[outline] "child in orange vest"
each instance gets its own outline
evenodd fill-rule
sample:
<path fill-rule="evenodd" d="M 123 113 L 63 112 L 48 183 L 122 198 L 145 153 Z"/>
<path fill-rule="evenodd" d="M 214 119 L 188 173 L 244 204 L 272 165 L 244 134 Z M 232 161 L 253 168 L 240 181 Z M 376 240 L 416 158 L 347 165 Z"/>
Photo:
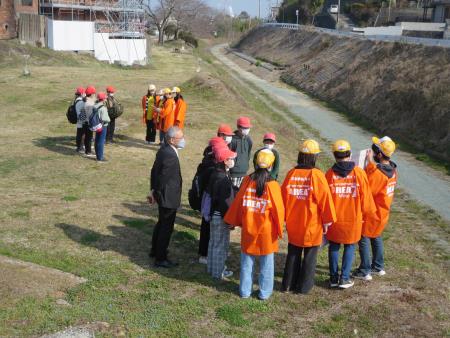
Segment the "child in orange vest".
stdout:
<path fill-rule="evenodd" d="M 259 290 L 258 299 L 267 300 L 273 292 L 274 276 L 274 252 L 278 252 L 278 238 L 282 238 L 284 218 L 284 207 L 279 184 L 270 176 L 270 171 L 276 157 L 268 148 L 260 151 L 257 157 L 255 172 L 244 179 L 237 195 L 226 215 L 224 221 L 233 227 L 238 226 L 242 227 L 241 234 L 241 263 L 239 292 L 242 298 L 249 298 L 252 292 L 253 282 L 253 274 L 255 259 L 258 258 L 260 267 L 259 276 Z"/>
<path fill-rule="evenodd" d="M 352 287 L 354 283 L 350 278 L 351 268 L 353 264 L 355 245 L 361 238 L 361 234 L 363 221 L 369 215 L 375 213 L 376 209 L 371 193 L 367 177 L 363 169 L 356 167 L 354 162 L 351 159 L 351 148 L 349 142 L 342 140 L 337 140 L 333 145 L 332 149 L 336 162 L 327 172 L 326 176 L 333 198 L 334 205 L 336 210 L 337 219 L 328 230 L 326 237 L 329 242 L 329 248 L 328 252 L 330 276 L 330 287 L 338 287 L 344 289 Z M 341 274 L 339 279 L 339 251 L 342 243 L 344 246 Z"/>
<path fill-rule="evenodd" d="M 319 144 L 313 140 L 306 140 L 300 147 L 297 166 L 289 171 L 282 186 L 282 194 L 286 211 L 286 224 L 288 236 L 288 252 L 286 260 L 282 285 L 282 291 L 294 291 L 306 294 L 311 290 L 314 284 L 317 256 L 323 237 L 331 223 L 335 222 L 336 214 L 328 184 L 324 175 L 319 169 L 315 168 L 317 157 L 320 152 Z"/>
<path fill-rule="evenodd" d="M 353 277 L 365 280 L 371 280 L 373 275 L 381 276 L 385 275 L 382 233 L 389 219 L 390 208 L 393 200 L 395 188 L 398 180 L 397 165 L 390 160 L 395 150 L 396 144 L 388 137 L 386 136 L 380 139 L 376 137 L 371 138 L 373 142 L 372 149 L 368 151 L 366 158 L 369 162 L 365 170 L 367 175 L 370 187 L 376 206 L 376 214 L 364 222 L 362 230 L 362 237 L 359 243 L 359 250 L 361 261 L 359 268 L 354 272 Z M 373 253 L 372 259 L 370 256 L 370 245 Z"/>

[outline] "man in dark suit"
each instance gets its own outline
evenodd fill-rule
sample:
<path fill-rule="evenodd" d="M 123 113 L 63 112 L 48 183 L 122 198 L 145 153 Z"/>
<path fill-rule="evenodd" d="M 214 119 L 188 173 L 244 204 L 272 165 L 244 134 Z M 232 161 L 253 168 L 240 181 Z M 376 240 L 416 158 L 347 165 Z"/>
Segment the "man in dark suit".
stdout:
<path fill-rule="evenodd" d="M 181 203 L 182 180 L 179 160 L 178 155 L 178 149 L 184 148 L 185 142 L 183 132 L 179 127 L 171 127 L 167 132 L 165 136 L 166 143 L 158 151 L 151 171 L 150 184 L 150 193 L 147 200 L 151 204 L 157 203 L 159 214 L 158 221 L 154 228 L 150 256 L 155 257 L 155 266 L 159 267 L 170 268 L 178 265 L 167 258 L 167 250 L 174 227 L 177 209 Z"/>

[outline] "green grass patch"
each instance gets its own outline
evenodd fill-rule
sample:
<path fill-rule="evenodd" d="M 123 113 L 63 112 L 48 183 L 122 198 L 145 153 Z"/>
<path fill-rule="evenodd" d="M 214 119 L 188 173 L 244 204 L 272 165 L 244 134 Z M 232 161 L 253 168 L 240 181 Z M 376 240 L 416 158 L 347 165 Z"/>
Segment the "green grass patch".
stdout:
<path fill-rule="evenodd" d="M 79 197 L 71 195 L 66 195 L 68 196 L 65 196 L 61 199 L 68 202 L 76 201 L 79 200 Z"/>

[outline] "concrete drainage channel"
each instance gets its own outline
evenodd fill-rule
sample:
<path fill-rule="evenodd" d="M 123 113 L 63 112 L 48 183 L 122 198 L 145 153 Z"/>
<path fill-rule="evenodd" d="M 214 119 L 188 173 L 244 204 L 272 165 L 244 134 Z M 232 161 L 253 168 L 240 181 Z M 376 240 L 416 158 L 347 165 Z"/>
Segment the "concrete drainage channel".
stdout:
<path fill-rule="evenodd" d="M 227 53 L 231 53 L 248 62 L 253 65 L 257 65 L 270 71 L 279 70 L 284 70 L 284 67 L 277 67 L 269 63 L 262 61 L 256 59 L 252 57 L 242 53 L 234 49 L 225 46 L 225 50 Z"/>
<path fill-rule="evenodd" d="M 211 49 L 212 54 L 232 72 L 243 80 L 251 83 L 264 92 L 271 95 L 271 97 L 287 106 L 292 114 L 301 118 L 306 124 L 319 131 L 322 137 L 330 141 L 344 137 L 353 145 L 355 149 L 369 146 L 371 133 L 347 121 L 346 118 L 335 112 L 328 109 L 301 92 L 287 88 L 283 88 L 268 82 L 243 69 L 224 55 L 226 45 L 218 45 Z M 448 205 L 450 198 L 450 179 L 443 174 L 419 162 L 409 153 L 398 151 L 395 156 L 395 160 L 399 167 L 399 186 L 413 198 L 439 213 L 445 219 L 450 220 L 450 209 Z"/>

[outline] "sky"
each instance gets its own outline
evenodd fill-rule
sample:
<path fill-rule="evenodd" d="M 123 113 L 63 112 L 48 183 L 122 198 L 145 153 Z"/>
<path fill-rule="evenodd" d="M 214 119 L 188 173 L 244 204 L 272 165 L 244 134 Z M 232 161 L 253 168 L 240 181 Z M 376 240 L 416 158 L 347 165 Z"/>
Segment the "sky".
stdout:
<path fill-rule="evenodd" d="M 227 7 L 231 6 L 235 15 L 239 15 L 240 11 L 246 11 L 253 17 L 258 15 L 258 2 L 260 1 L 261 5 L 261 17 L 263 18 L 267 17 L 269 13 L 269 9 L 271 5 L 275 5 L 277 2 L 276 0 L 205 0 L 211 6 L 220 9 L 229 8 Z M 279 0 L 279 4 L 283 1 Z"/>

